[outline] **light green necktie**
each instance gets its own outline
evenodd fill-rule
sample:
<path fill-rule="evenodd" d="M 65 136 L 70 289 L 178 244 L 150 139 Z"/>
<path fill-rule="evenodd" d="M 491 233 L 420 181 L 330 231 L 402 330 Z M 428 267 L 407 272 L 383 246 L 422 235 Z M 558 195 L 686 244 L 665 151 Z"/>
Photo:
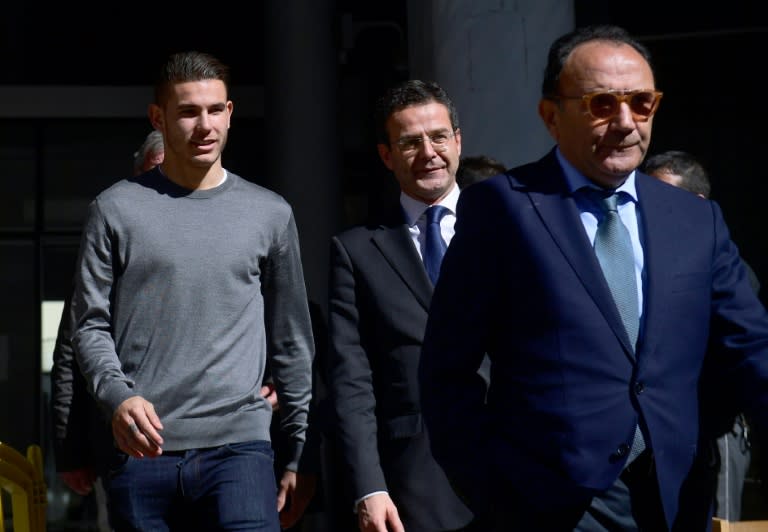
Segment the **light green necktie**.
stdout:
<path fill-rule="evenodd" d="M 594 249 L 620 315 L 633 350 L 635 349 L 639 328 L 639 314 L 638 295 L 634 263 L 634 254 L 629 233 L 617 212 L 618 193 L 613 193 L 607 197 L 597 194 L 599 203 L 603 211 L 603 216 L 598 224 L 594 245 Z M 641 429 L 637 425 L 627 464 L 630 464 L 645 448 L 645 442 Z"/>

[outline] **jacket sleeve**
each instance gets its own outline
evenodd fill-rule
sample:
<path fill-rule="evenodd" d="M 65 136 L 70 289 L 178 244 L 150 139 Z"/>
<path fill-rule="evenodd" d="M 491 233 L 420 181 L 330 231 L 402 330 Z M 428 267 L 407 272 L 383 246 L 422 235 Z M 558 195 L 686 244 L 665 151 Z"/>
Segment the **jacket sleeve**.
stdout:
<path fill-rule="evenodd" d="M 335 424 L 335 432 L 340 448 L 340 453 L 351 476 L 353 499 L 357 499 L 373 492 L 388 490 L 379 459 L 376 408 L 371 363 L 361 338 L 360 306 L 357 297 L 356 278 L 353 263 L 340 238 L 334 237 L 331 244 L 331 261 L 329 295 L 329 345 L 327 377 Z"/>
<path fill-rule="evenodd" d="M 493 459 L 489 444 L 491 436 L 488 408 L 486 404 L 486 381 L 482 378 L 469 378 L 493 367 L 493 360 L 486 357 L 491 327 L 501 310 L 495 307 L 498 293 L 504 293 L 503 260 L 496 251 L 501 247 L 493 243 L 494 231 L 487 230 L 503 215 L 495 210 L 493 198 L 477 195 L 485 188 L 472 186 L 463 191 L 457 206 L 456 233 L 445 256 L 430 308 L 419 367 L 419 383 L 422 412 L 430 437 L 432 452 L 450 480 L 454 489 L 478 516 L 487 512 L 485 506 L 490 499 L 490 469 Z"/>
<path fill-rule="evenodd" d="M 53 364 L 50 376 L 51 382 L 51 425 L 55 465 L 58 472 L 65 472 L 88 468 L 100 469 L 112 447 L 111 438 L 111 430 L 107 421 L 103 416 L 94 399 L 88 392 L 85 380 L 79 369 L 70 338 L 72 329 L 70 315 L 70 297 L 65 300 L 53 354 Z"/>
<path fill-rule="evenodd" d="M 82 378 L 78 379 L 78 371 L 70 338 L 71 327 L 69 321 L 70 298 L 64 301 L 64 307 L 59 326 L 53 354 L 53 364 L 50 376 L 51 382 L 51 404 L 54 456 L 57 471 L 69 471 L 82 468 L 87 466 L 87 433 L 82 410 L 72 408 L 77 385 L 84 386 Z"/>

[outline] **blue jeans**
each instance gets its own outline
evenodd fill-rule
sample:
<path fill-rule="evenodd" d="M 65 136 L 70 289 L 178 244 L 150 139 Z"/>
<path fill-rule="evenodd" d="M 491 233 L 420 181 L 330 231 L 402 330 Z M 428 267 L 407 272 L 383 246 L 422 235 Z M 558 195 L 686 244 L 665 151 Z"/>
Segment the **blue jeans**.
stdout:
<path fill-rule="evenodd" d="M 111 467 L 105 481 L 107 491 L 110 522 L 115 532 L 132 531 L 150 532 L 175 530 L 182 531 L 202 530 L 211 531 L 280 531 L 276 497 L 277 492 L 273 462 L 274 457 L 270 441 L 253 441 L 212 448 L 163 453 L 160 457 L 138 459 L 119 453 Z"/>

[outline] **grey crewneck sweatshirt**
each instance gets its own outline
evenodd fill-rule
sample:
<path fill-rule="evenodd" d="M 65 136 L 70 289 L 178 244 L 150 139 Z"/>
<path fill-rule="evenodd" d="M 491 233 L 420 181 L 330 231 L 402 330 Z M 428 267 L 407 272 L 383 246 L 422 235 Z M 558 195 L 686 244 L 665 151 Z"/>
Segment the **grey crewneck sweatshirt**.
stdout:
<path fill-rule="evenodd" d="M 294 469 L 303 449 L 310 398 L 313 340 L 295 222 L 289 204 L 277 194 L 228 172 L 227 180 L 213 189 L 190 191 L 172 183 L 157 168 L 138 177 L 122 180 L 103 192 L 91 203 L 80 247 L 72 307 L 73 343 L 79 364 L 91 392 L 109 416 L 126 399 L 137 394 L 152 402 L 163 424 L 164 451 L 200 448 L 253 440 L 269 440 L 271 406 L 259 395 L 267 359 L 280 399 L 281 426 L 294 444 L 288 468 Z"/>

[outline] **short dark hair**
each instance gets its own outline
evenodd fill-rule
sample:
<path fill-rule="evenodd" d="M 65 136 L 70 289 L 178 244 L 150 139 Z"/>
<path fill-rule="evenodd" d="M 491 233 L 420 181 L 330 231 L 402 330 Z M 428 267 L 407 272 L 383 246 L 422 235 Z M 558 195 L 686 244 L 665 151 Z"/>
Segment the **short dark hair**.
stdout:
<path fill-rule="evenodd" d="M 388 89 L 385 93 L 376 103 L 374 113 L 377 143 L 389 145 L 390 141 L 386 127 L 386 122 L 392 114 L 407 107 L 418 105 L 424 105 L 434 102 L 444 105 L 448 110 L 453 131 L 459 128 L 459 122 L 457 110 L 445 91 L 435 81 L 409 80 Z"/>
<path fill-rule="evenodd" d="M 228 92 L 229 88 L 229 67 L 210 54 L 194 51 L 172 53 L 161 68 L 155 84 L 155 104 L 162 105 L 167 97 L 169 87 L 174 84 L 194 81 L 211 80 L 219 80 L 223 82 Z"/>
<path fill-rule="evenodd" d="M 560 37 L 553 42 L 549 50 L 547 63 L 542 84 L 542 97 L 551 98 L 558 95 L 559 80 L 565 63 L 575 48 L 584 43 L 592 41 L 606 41 L 618 44 L 625 44 L 631 46 L 642 55 L 653 71 L 650 52 L 643 44 L 634 38 L 623 28 L 613 25 L 591 25 L 578 28 Z"/>
<path fill-rule="evenodd" d="M 483 180 L 506 171 L 506 166 L 499 161 L 486 155 L 478 155 L 476 156 L 465 156 L 460 159 L 456 175 L 456 180 L 461 190 L 469 185 Z"/>
<path fill-rule="evenodd" d="M 670 150 L 656 154 L 647 158 L 643 166 L 645 173 L 650 174 L 654 174 L 666 172 L 681 176 L 680 188 L 684 189 L 707 198 L 711 195 L 711 185 L 707 172 L 701 163 L 692 155 L 686 152 L 677 150 Z"/>

